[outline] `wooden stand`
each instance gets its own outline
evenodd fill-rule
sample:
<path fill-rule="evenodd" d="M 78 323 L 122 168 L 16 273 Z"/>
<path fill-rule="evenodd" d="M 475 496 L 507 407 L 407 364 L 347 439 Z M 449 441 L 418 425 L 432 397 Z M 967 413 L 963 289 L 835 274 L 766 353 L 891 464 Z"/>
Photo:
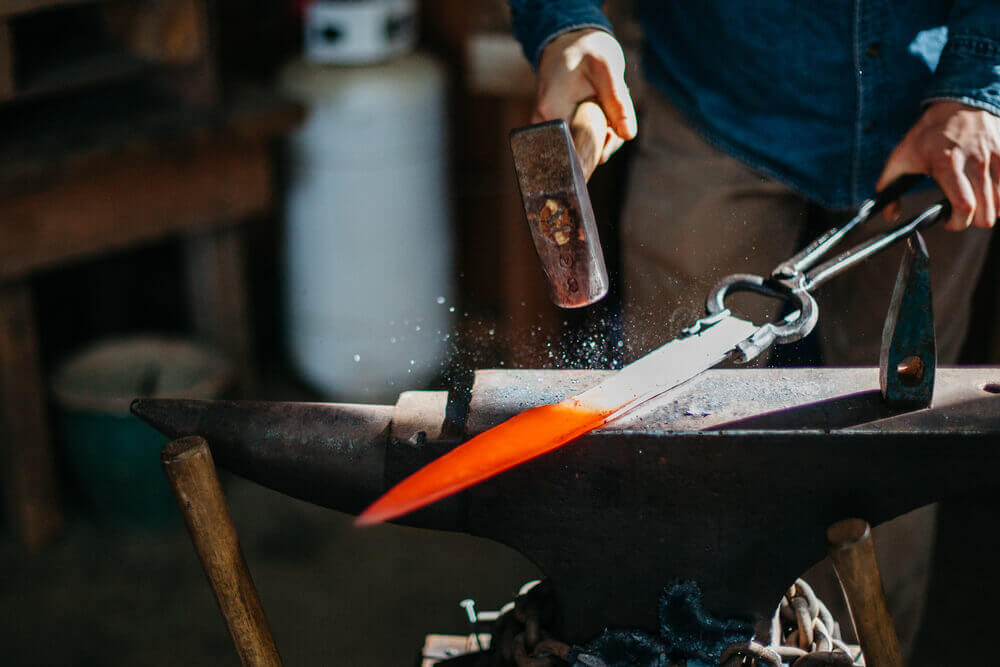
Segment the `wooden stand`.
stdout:
<path fill-rule="evenodd" d="M 185 236 L 184 251 L 187 279 L 188 300 L 195 329 L 200 337 L 217 345 L 228 352 L 232 360 L 236 383 L 244 394 L 252 394 L 255 383 L 252 360 L 251 324 L 248 299 L 246 293 L 245 240 L 242 228 L 230 226 L 190 233 Z"/>
<path fill-rule="evenodd" d="M 197 435 L 169 442 L 162 450 L 161 459 L 165 472 L 229 631 L 242 665 L 249 666 L 280 666 L 281 662 L 258 595 L 242 552 L 226 501 L 217 476 L 211 453 L 205 440 Z"/>
<path fill-rule="evenodd" d="M 4 284 L 0 281 L 0 456 L 4 499 L 8 523 L 27 548 L 37 551 L 62 531 L 62 517 L 47 422 L 45 417 L 44 392 L 38 357 L 34 317 L 30 289 L 26 280 Z"/>
<path fill-rule="evenodd" d="M 830 546 L 830 556 L 845 593 L 867 667 L 902 667 L 903 663 L 899 642 L 887 605 L 868 523 L 861 519 L 846 519 L 830 526 L 827 535 Z"/>

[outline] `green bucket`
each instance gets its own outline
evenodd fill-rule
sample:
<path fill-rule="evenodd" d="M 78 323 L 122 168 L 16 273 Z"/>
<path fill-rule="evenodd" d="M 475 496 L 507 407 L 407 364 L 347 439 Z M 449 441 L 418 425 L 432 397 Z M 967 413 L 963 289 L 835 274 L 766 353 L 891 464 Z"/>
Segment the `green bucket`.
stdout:
<path fill-rule="evenodd" d="M 178 515 L 173 497 L 160 466 L 159 454 L 167 439 L 129 413 L 131 400 L 140 397 L 163 397 L 205 399 L 219 398 L 232 376 L 228 363 L 210 349 L 187 341 L 148 337 L 104 341 L 87 348 L 59 367 L 53 379 L 53 390 L 59 410 L 59 425 L 69 465 L 81 489 L 101 520 L 126 529 L 156 528 L 176 521 Z"/>

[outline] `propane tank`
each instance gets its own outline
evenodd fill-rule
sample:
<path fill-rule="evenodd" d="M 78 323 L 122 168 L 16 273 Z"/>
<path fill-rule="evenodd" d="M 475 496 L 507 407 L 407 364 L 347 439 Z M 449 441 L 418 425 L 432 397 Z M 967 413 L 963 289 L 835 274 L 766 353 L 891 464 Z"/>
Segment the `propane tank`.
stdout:
<path fill-rule="evenodd" d="M 439 373 L 448 347 L 453 302 L 450 211 L 446 130 L 446 79 L 442 65 L 425 54 L 413 54 L 377 66 L 343 67 L 298 61 L 285 68 L 280 76 L 283 92 L 307 105 L 307 122 L 289 138 L 285 252 L 287 329 L 291 360 L 306 379 L 332 398 L 387 402 L 403 388 L 417 388 Z"/>
<path fill-rule="evenodd" d="M 412 51 L 417 39 L 416 0 L 315 0 L 304 6 L 303 41 L 307 59 L 314 62 L 349 64 L 372 63 Z"/>

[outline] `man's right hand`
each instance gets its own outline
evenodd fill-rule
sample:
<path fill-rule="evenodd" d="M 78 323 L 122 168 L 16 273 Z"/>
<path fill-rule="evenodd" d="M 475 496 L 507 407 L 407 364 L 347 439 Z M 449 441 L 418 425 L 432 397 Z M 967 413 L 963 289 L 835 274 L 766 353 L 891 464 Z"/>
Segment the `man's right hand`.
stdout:
<path fill-rule="evenodd" d="M 596 100 L 603 110 L 613 131 L 606 140 L 601 160 L 605 162 L 625 141 L 634 138 L 637 132 L 637 122 L 634 107 L 624 78 L 625 60 L 621 46 L 613 36 L 602 30 L 584 29 L 563 34 L 551 41 L 543 50 L 539 64 L 535 108 L 531 122 L 539 122 L 561 118 L 570 123 L 578 104 L 587 100 Z"/>

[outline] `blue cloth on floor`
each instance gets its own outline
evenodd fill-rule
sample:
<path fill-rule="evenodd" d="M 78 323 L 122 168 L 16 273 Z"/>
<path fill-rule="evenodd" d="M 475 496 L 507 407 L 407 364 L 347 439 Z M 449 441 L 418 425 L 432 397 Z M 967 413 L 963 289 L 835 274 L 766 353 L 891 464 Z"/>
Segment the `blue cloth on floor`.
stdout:
<path fill-rule="evenodd" d="M 605 630 L 600 637 L 583 647 L 574 647 L 569 660 L 576 667 L 667 667 L 681 660 L 687 660 L 689 667 L 717 665 L 722 651 L 731 643 L 748 641 L 753 633 L 751 624 L 739 619 L 719 620 L 704 610 L 701 591 L 695 581 L 676 582 L 665 589 L 659 600 L 659 636 L 640 631 Z"/>

